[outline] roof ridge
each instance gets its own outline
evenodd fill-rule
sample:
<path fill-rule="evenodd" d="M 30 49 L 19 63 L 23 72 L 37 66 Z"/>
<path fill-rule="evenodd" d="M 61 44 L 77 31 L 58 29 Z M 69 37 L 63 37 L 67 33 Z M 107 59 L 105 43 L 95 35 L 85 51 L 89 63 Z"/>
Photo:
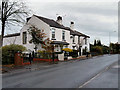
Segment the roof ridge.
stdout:
<path fill-rule="evenodd" d="M 46 19 L 56 21 L 54 19 L 50 19 L 46 17 L 40 16 L 33 14 L 33 16 L 34 16 Z"/>
<path fill-rule="evenodd" d="M 50 19 L 45 17 L 39 16 L 34 14 L 33 16 L 35 16 L 43 21 L 52 27 L 60 28 L 63 29 L 68 30 L 72 33 L 70 34 L 74 34 L 75 36 L 75 34 L 78 35 L 82 35 L 88 37 L 90 37 L 86 35 L 81 33 L 81 32 L 74 30 L 69 27 L 67 27 L 58 23 L 53 19 Z M 77 33 L 78 33 L 79 34 L 77 34 Z"/>

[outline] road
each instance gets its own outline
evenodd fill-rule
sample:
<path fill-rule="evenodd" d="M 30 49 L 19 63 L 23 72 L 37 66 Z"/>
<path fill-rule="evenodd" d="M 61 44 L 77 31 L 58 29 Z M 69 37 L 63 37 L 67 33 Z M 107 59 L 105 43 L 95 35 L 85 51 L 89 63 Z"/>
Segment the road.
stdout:
<path fill-rule="evenodd" d="M 105 75 L 104 75 L 105 74 L 105 72 L 107 72 L 107 70 L 106 71 L 104 71 L 106 68 L 107 67 L 110 66 L 112 64 L 118 61 L 118 55 L 104 55 L 104 56 L 94 57 L 95 58 L 87 59 L 87 60 L 76 60 L 71 62 L 63 63 L 63 64 L 58 64 L 52 67 L 53 68 L 43 69 L 43 70 L 31 71 L 31 72 L 28 72 L 27 73 L 25 72 L 25 73 L 19 73 L 19 74 L 11 74 L 11 75 L 8 74 L 8 75 L 3 75 L 3 88 L 82 88 L 83 87 L 84 88 L 84 87 L 87 88 L 87 87 L 89 88 L 89 87 L 91 88 L 93 87 L 94 88 L 94 87 L 97 88 L 97 87 L 95 87 L 96 85 L 93 84 L 96 82 L 94 81 L 96 78 L 99 78 L 99 80 L 101 80 L 101 82 L 99 82 L 99 83 L 97 82 L 97 84 L 100 84 L 96 86 L 99 86 L 101 84 L 101 87 L 98 87 L 98 88 L 102 88 L 102 85 L 105 85 L 102 83 L 102 80 L 107 80 L 107 78 L 105 77 Z M 114 75 L 114 77 L 113 77 L 113 75 L 109 76 L 109 78 L 115 78 L 111 80 L 114 80 L 113 83 L 112 83 L 112 81 L 111 82 L 110 84 L 114 84 L 112 86 L 114 86 L 114 88 L 117 88 L 119 86 L 117 85 L 118 84 L 118 81 L 117 81 L 118 80 L 117 73 Z M 96 75 L 100 74 L 102 72 L 104 71 L 104 74 L 103 73 L 100 75 L 96 77 Z M 90 87 L 90 83 L 93 83 L 91 84 L 92 87 Z M 113 88 L 113 87 L 111 87 L 109 86 L 109 88 Z M 104 76 L 102 77 L 102 74 L 104 75 Z M 89 83 L 85 83 L 89 81 Z M 106 88 L 108 84 L 106 84 Z M 100 79 L 102 77 L 102 80 Z M 92 80 L 93 78 L 94 80 Z"/>

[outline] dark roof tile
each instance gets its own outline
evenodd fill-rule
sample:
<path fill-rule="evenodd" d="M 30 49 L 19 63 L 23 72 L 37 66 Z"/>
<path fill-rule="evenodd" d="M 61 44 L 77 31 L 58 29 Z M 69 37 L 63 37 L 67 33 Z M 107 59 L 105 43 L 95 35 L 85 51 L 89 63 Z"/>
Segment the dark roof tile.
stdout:
<path fill-rule="evenodd" d="M 20 36 L 20 33 L 15 33 L 13 34 L 9 34 L 4 36 L 4 38 L 17 36 Z"/>
<path fill-rule="evenodd" d="M 61 28 L 62 29 L 69 30 L 69 28 L 64 27 L 66 26 L 61 25 L 52 19 L 50 19 L 39 16 L 33 15 L 37 17 L 52 27 Z"/>
<path fill-rule="evenodd" d="M 35 16 L 46 23 L 52 27 L 54 27 L 64 29 L 70 31 L 70 34 L 73 35 L 82 36 L 90 38 L 90 37 L 77 31 L 75 31 L 69 28 L 70 27 L 66 27 L 62 25 L 61 25 L 52 19 L 45 18 L 40 16 L 34 15 Z M 28 21 L 30 18 L 27 19 L 27 20 Z"/>

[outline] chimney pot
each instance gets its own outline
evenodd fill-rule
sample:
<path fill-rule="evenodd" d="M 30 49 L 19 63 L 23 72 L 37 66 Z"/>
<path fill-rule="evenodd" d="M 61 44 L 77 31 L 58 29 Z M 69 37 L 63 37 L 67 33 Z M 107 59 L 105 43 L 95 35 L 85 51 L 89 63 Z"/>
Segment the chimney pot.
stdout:
<path fill-rule="evenodd" d="M 62 18 L 63 17 L 59 16 L 57 18 L 57 24 L 58 22 L 61 26 L 62 24 Z"/>
<path fill-rule="evenodd" d="M 71 24 L 74 24 L 74 22 L 71 22 Z"/>
<path fill-rule="evenodd" d="M 71 22 L 70 25 L 70 27 L 73 31 L 74 27 L 74 22 Z"/>

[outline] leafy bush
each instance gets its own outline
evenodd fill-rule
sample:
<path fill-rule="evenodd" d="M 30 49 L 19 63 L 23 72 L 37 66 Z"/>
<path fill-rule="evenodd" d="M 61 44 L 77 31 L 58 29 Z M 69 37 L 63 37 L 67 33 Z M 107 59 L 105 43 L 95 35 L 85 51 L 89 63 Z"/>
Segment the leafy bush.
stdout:
<path fill-rule="evenodd" d="M 7 45 L 2 47 L 2 64 L 14 64 L 14 54 L 19 51 L 21 52 L 26 50 L 26 47 L 25 47 L 21 45 L 11 44 L 12 45 Z"/>
<path fill-rule="evenodd" d="M 98 46 L 97 45 L 95 46 L 91 44 L 90 45 L 90 50 L 92 55 L 94 56 L 95 55 L 108 54 L 109 50 L 109 47 L 104 45 Z"/>
<path fill-rule="evenodd" d="M 73 50 L 73 52 L 71 52 L 70 51 L 69 56 L 72 56 L 74 58 L 78 57 L 78 51 L 77 50 Z"/>
<path fill-rule="evenodd" d="M 109 47 L 105 46 L 102 46 L 103 54 L 108 54 L 109 52 Z"/>
<path fill-rule="evenodd" d="M 102 55 L 103 53 L 102 47 L 100 46 L 95 46 L 92 48 L 92 52 L 96 52 L 98 55 Z"/>
<path fill-rule="evenodd" d="M 35 53 L 35 57 L 37 58 L 46 59 L 50 59 L 52 54 L 53 53 L 51 53 L 47 51 L 46 51 L 42 50 L 44 51 L 38 50 L 39 51 Z"/>

